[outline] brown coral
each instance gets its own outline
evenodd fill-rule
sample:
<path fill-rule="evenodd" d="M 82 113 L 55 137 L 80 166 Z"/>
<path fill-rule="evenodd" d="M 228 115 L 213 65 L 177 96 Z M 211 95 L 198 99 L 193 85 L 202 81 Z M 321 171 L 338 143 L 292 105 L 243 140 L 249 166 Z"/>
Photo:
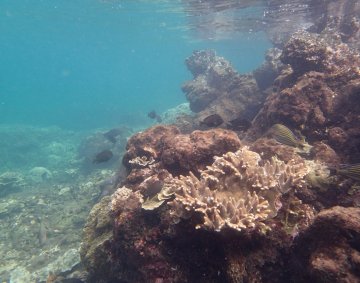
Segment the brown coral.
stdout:
<path fill-rule="evenodd" d="M 140 205 L 143 200 L 142 195 L 138 192 L 134 192 L 130 189 L 127 188 L 123 186 L 123 187 L 117 189 L 113 195 L 112 195 L 110 203 L 110 210 L 113 215 L 118 215 L 123 212 L 125 211 L 129 211 L 134 210 L 134 208 L 140 207 Z"/>

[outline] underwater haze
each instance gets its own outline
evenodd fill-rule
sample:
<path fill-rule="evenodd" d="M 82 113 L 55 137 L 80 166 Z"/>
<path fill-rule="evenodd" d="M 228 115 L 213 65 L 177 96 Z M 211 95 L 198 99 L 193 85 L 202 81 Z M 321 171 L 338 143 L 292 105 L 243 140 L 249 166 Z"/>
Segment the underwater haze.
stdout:
<path fill-rule="evenodd" d="M 102 1 L 98 0 L 80 1 L 2 0 L 0 4 L 0 118 L 1 124 L 25 124 L 35 126 L 58 126 L 65 129 L 77 129 L 110 128 L 118 125 L 137 126 L 149 123 L 147 113 L 152 110 L 161 112 L 186 101 L 181 89 L 181 84 L 192 77 L 185 67 L 184 61 L 195 49 L 215 49 L 218 55 L 227 58 L 240 73 L 249 72 L 261 64 L 264 57 L 264 53 L 270 45 L 267 39 L 259 33 L 255 35 L 250 32 L 233 33 L 229 36 L 225 30 L 214 31 L 210 28 L 205 31 L 192 26 L 199 16 L 204 18 L 204 13 L 193 13 L 185 1 Z M 220 17 L 227 16 L 219 12 Z"/>
<path fill-rule="evenodd" d="M 159 122 L 168 123 L 185 113 L 192 117 L 181 85 L 194 79 L 185 64 L 185 60 L 193 55 L 195 50 L 213 49 L 218 56 L 224 56 L 225 67 L 228 59 L 239 73 L 249 73 L 263 63 L 265 51 L 270 48 L 270 42 L 262 31 L 234 21 L 241 18 L 245 8 L 251 17 L 262 15 L 258 5 L 236 9 L 189 0 L 154 1 L 56 0 L 1 0 L 0 5 L 0 232 L 0 282 L 22 283 L 53 282 L 65 282 L 59 278 L 80 266 L 80 245 L 83 240 L 83 229 L 91 209 L 98 202 L 112 194 L 126 174 L 121 166 L 127 140 L 137 131 Z"/>

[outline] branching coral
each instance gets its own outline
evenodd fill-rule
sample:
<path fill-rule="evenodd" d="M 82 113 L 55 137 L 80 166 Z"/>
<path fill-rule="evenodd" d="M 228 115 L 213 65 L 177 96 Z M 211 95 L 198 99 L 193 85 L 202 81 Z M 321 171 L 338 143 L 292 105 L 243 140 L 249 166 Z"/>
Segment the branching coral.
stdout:
<path fill-rule="evenodd" d="M 234 153 L 229 152 L 220 157 L 216 157 L 214 164 L 200 173 L 202 177 L 198 178 L 192 174 L 175 178 L 169 183 L 165 184 L 163 190 L 175 192 L 175 198 L 167 204 L 171 207 L 171 214 L 175 221 L 192 217 L 197 213 L 201 216 L 202 220 L 196 227 L 211 230 L 219 231 L 227 227 L 240 231 L 244 229 L 256 229 L 263 230 L 268 228 L 265 221 L 270 218 L 275 217 L 281 207 L 280 196 L 294 187 L 301 187 L 304 182 L 303 178 L 307 173 L 307 168 L 304 163 L 296 164 L 290 162 L 286 164 L 275 157 L 261 165 L 261 158 L 257 153 L 250 151 L 246 146 Z"/>
<path fill-rule="evenodd" d="M 130 165 L 131 163 L 133 167 L 135 167 L 137 166 L 141 168 L 142 167 L 147 167 L 152 164 L 155 163 L 155 159 L 151 156 L 150 158 L 147 158 L 147 156 L 143 156 L 141 157 L 137 156 L 137 157 L 130 160 L 129 161 Z"/>

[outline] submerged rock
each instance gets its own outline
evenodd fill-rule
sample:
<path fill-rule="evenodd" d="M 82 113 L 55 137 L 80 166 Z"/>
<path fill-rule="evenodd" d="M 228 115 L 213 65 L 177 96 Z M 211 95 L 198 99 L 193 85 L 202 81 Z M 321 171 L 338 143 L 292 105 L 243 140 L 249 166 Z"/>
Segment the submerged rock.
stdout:
<path fill-rule="evenodd" d="M 360 67 L 360 57 L 346 45 L 333 40 L 321 35 L 301 32 L 292 36 L 286 45 L 282 55 L 283 62 L 291 65 L 291 69 L 284 70 L 274 83 L 274 88 L 272 92 L 267 98 L 262 109 L 254 120 L 247 134 L 248 138 L 253 139 L 258 138 L 274 124 L 279 123 L 289 125 L 292 130 L 300 130 L 309 142 L 321 141 L 332 147 L 345 160 L 352 160 L 357 163 L 360 158 L 358 117 L 360 113 L 360 107 L 356 107 L 359 103 Z"/>
<path fill-rule="evenodd" d="M 89 273 L 89 282 L 112 282 L 110 281 L 105 281 L 110 277 L 111 279 L 111 269 L 113 268 L 109 257 L 107 247 L 112 238 L 113 222 L 110 212 L 109 202 L 111 197 L 105 196 L 99 203 L 94 206 L 90 213 L 86 224 L 84 228 L 84 234 L 80 251 L 81 259 Z"/>
<path fill-rule="evenodd" d="M 40 183 L 48 181 L 52 179 L 52 174 L 47 168 L 43 167 L 33 167 L 29 172 L 28 176 L 31 181 L 35 183 Z"/>
<path fill-rule="evenodd" d="M 360 253 L 358 247 L 360 240 L 360 208 L 348 208 L 337 206 L 321 211 L 317 216 L 311 226 L 297 239 L 293 254 L 293 277 L 296 278 L 295 282 L 345 282 L 354 283 L 360 281 L 360 276 L 358 272 L 360 268 Z"/>
<path fill-rule="evenodd" d="M 199 121 L 201 121 L 208 116 L 215 114 L 220 115 L 226 122 L 236 118 L 249 107 L 259 104 L 263 101 L 263 94 L 258 88 L 255 80 L 252 75 L 240 75 L 225 58 L 216 55 L 214 51 L 208 50 L 195 51 L 190 57 L 186 59 L 186 64 L 188 68 L 194 76 L 193 80 L 184 83 L 182 89 L 190 103 L 190 109 L 194 112 L 198 113 Z"/>
<path fill-rule="evenodd" d="M 161 161 L 162 165 L 173 174 L 181 174 L 190 171 L 196 172 L 201 168 L 211 163 L 213 155 L 219 155 L 231 151 L 236 151 L 240 145 L 240 140 L 234 132 L 228 130 L 218 129 L 214 129 L 206 131 L 195 131 L 190 134 L 180 134 L 180 132 L 175 126 L 155 126 L 135 135 L 128 140 L 127 151 L 124 157 L 123 162 L 126 167 L 131 168 L 131 161 L 139 157 L 145 156 L 148 160 L 152 159 L 157 162 Z"/>
<path fill-rule="evenodd" d="M 43 280 L 48 277 L 49 273 L 61 274 L 69 272 L 76 266 L 80 263 L 80 259 L 79 250 L 77 249 L 70 249 L 66 251 L 60 256 L 55 260 L 43 268 L 36 271 L 31 277 L 40 278 Z"/>

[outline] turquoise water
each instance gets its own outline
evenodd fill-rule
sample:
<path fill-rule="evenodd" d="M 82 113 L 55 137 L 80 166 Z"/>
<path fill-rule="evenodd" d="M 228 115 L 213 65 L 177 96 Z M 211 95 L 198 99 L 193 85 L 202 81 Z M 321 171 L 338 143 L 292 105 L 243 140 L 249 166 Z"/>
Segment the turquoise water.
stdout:
<path fill-rule="evenodd" d="M 147 113 L 153 109 L 160 112 L 186 101 L 180 89 L 182 83 L 191 78 L 190 72 L 186 69 L 184 61 L 194 50 L 211 48 L 216 50 L 217 54 L 229 59 L 239 72 L 249 72 L 262 63 L 265 51 L 271 46 L 263 35 L 246 33 L 228 34 L 219 30 L 215 36 L 193 28 L 192 24 L 197 21 L 196 15 L 190 15 L 181 1 L 90 1 L 76 0 L 69 1 L 13 0 L 1 0 L 0 5 L 0 120 L 2 124 L 24 124 L 36 126 L 58 126 L 65 129 L 91 129 L 100 127 L 109 128 L 122 124 L 130 126 L 137 126 L 148 122 Z"/>
<path fill-rule="evenodd" d="M 206 10 L 193 10 L 185 1 L 167 1 L 23 0 L 1 0 L 0 5 L 0 257 L 0 282 L 22 283 L 49 282 L 52 273 L 67 273 L 80 262 L 79 251 L 83 228 L 91 208 L 105 195 L 109 194 L 122 170 L 119 170 L 127 139 L 136 129 L 145 127 L 155 122 L 147 117 L 148 111 L 155 110 L 160 114 L 186 101 L 180 85 L 193 78 L 183 62 L 194 50 L 213 49 L 232 63 L 240 73 L 250 72 L 263 62 L 265 52 L 271 45 L 263 34 L 252 32 L 244 26 L 242 33 L 235 32 L 233 17 L 242 16 L 231 10 L 213 13 Z M 114 156 L 105 163 L 96 164 L 92 160 L 104 150 L 111 150 Z M 114 143 L 105 138 L 104 133 L 114 127 L 124 129 Z M 251 13 L 258 13 L 255 7 Z"/>

